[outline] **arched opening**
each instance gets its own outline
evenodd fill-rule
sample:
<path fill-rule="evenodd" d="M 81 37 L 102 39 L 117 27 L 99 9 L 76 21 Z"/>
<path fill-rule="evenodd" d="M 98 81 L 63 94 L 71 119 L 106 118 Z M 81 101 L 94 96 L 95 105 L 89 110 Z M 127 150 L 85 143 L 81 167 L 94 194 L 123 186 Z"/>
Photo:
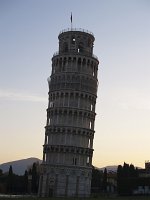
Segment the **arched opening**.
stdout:
<path fill-rule="evenodd" d="M 74 46 L 76 40 L 74 35 L 73 37 L 72 35 L 71 42 Z"/>
<path fill-rule="evenodd" d="M 89 165 L 90 163 L 90 159 L 88 155 L 86 164 Z"/>
<path fill-rule="evenodd" d="M 73 157 L 73 165 L 77 165 L 77 158 L 75 157 Z"/>
<path fill-rule="evenodd" d="M 92 122 L 90 120 L 89 127 L 91 130 L 92 128 Z"/>
<path fill-rule="evenodd" d="M 83 47 L 83 43 L 80 42 L 78 46 L 78 53 L 82 53 L 84 48 Z"/>
<path fill-rule="evenodd" d="M 78 58 L 78 71 L 82 70 L 81 69 L 81 58 Z"/>

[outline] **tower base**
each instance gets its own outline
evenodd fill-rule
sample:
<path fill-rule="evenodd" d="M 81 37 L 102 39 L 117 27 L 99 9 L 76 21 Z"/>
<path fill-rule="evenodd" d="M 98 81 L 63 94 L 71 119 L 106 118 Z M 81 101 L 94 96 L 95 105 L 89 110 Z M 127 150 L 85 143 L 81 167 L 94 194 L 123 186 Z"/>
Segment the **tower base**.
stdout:
<path fill-rule="evenodd" d="M 90 167 L 84 168 L 60 166 L 50 166 L 43 164 L 42 165 L 42 172 L 40 177 L 39 190 L 39 194 L 37 194 L 41 197 L 54 197 L 52 196 L 59 197 L 88 197 L 90 196 L 91 184 L 91 174 L 92 170 Z"/>

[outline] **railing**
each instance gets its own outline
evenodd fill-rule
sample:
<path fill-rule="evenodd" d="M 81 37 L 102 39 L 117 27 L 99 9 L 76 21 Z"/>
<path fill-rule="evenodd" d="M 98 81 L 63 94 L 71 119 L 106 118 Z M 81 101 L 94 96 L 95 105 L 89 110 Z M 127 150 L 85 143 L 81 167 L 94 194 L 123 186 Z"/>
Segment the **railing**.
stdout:
<path fill-rule="evenodd" d="M 54 53 L 53 56 L 55 56 L 59 55 L 59 51 L 58 51 Z"/>
<path fill-rule="evenodd" d="M 83 53 L 77 52 L 63 52 L 64 55 L 66 55 L 71 53 L 79 55 L 83 55 L 87 56 L 91 55 L 87 52 L 81 52 Z M 56 56 L 60 55 L 62 53 L 59 53 L 59 51 L 55 52 L 53 55 L 53 57 Z M 98 60 L 98 57 L 96 55 L 92 54 L 92 57 Z"/>
<path fill-rule="evenodd" d="M 59 34 L 59 35 L 66 32 L 71 31 L 78 31 L 90 34 L 94 37 L 94 34 L 91 32 L 85 29 L 79 28 L 69 28 L 67 29 L 63 29 Z"/>

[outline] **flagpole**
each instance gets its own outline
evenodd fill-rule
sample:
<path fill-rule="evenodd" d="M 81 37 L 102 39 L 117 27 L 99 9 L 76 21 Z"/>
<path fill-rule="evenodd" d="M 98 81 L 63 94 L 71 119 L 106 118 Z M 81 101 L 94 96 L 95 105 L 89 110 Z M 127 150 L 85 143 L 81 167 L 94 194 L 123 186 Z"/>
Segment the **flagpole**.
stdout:
<path fill-rule="evenodd" d="M 71 14 L 71 19 L 70 17 L 71 23 L 71 31 L 72 29 L 72 11 Z"/>

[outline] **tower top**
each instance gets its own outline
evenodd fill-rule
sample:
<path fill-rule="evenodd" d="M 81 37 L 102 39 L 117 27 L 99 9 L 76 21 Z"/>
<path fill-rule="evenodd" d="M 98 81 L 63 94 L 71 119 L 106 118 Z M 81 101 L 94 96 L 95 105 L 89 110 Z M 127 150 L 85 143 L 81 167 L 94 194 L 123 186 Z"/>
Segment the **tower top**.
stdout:
<path fill-rule="evenodd" d="M 93 54 L 93 47 L 95 38 L 94 37 L 93 33 L 87 30 L 79 28 L 73 28 L 69 29 L 69 28 L 61 31 L 58 37 L 59 41 L 59 54 L 66 54 L 75 53 L 84 55 L 88 56 L 92 56 Z"/>

